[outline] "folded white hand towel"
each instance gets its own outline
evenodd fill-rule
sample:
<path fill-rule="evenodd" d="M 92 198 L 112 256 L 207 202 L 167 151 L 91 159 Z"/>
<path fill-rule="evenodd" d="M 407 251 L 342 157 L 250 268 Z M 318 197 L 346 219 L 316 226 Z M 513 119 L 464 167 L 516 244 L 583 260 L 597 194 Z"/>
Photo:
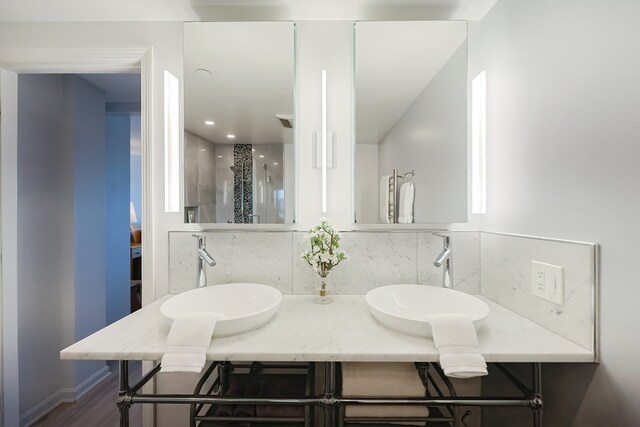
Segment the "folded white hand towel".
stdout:
<path fill-rule="evenodd" d="M 400 191 L 399 206 L 399 210 L 398 223 L 413 223 L 414 188 L 414 184 L 410 182 L 406 182 L 401 186 Z"/>
<path fill-rule="evenodd" d="M 380 208 L 379 216 L 382 223 L 390 223 L 389 209 L 390 195 L 389 188 L 391 176 L 389 175 L 383 175 L 380 180 L 380 191 L 379 200 L 380 204 L 379 208 Z"/>
<path fill-rule="evenodd" d="M 413 363 L 350 362 L 342 362 L 341 366 L 342 372 L 342 397 L 423 397 L 425 393 L 425 388 Z M 408 405 L 393 406 L 389 405 L 346 405 L 344 414 L 348 417 L 372 417 L 376 418 L 385 417 L 427 417 L 429 412 L 426 406 Z M 424 425 L 424 423 L 405 423 L 405 425 Z"/>
<path fill-rule="evenodd" d="M 470 318 L 463 314 L 448 313 L 426 316 L 425 319 L 431 325 L 434 343 L 440 355 L 439 361 L 444 372 L 447 376 L 455 378 L 468 378 L 487 375 L 487 366 L 483 357 L 479 352 L 477 336 L 474 326 Z"/>
<path fill-rule="evenodd" d="M 206 352 L 210 345 L 212 337 L 217 321 L 225 317 L 220 313 L 198 312 L 186 314 L 174 319 L 171 329 L 168 335 L 165 353 L 161 362 L 161 372 L 191 372 L 200 373 L 205 364 L 206 360 Z"/>

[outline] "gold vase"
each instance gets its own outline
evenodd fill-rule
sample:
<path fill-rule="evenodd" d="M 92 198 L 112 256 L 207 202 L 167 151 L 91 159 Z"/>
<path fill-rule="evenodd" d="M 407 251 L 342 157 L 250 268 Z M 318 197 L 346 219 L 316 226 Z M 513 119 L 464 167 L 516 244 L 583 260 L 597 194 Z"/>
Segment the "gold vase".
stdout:
<path fill-rule="evenodd" d="M 328 290 L 328 278 L 330 271 L 328 270 L 322 270 L 317 273 L 321 276 L 320 286 L 317 290 L 317 296 L 314 300 L 315 303 L 320 304 L 328 304 L 333 302 L 333 298 L 328 296 L 329 291 Z"/>

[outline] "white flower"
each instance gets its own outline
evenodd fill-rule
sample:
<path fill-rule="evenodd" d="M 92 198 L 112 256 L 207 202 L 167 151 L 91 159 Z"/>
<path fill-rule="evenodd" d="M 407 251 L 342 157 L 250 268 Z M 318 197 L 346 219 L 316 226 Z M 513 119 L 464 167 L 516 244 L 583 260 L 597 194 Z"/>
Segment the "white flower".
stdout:
<path fill-rule="evenodd" d="M 330 222 L 327 218 L 322 218 L 320 224 L 312 229 L 304 235 L 305 241 L 310 242 L 310 250 L 301 252 L 301 256 L 311 267 L 315 273 L 319 274 L 323 271 L 329 271 L 336 266 L 342 261 L 346 259 L 346 254 L 342 251 L 338 251 L 339 246 L 340 234 L 331 227 Z"/>

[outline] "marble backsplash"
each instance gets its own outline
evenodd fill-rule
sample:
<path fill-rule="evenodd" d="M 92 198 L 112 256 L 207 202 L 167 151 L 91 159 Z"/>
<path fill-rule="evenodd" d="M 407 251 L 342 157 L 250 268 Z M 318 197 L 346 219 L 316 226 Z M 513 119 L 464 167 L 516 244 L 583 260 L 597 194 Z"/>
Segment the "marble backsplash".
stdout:
<path fill-rule="evenodd" d="M 451 237 L 453 283 L 454 289 L 473 294 L 480 294 L 589 350 L 595 351 L 596 324 L 597 320 L 595 312 L 597 245 L 593 244 L 480 232 L 455 231 L 445 233 Z M 375 287 L 400 283 L 414 283 L 442 286 L 442 269 L 434 266 L 433 261 L 443 248 L 442 236 L 427 231 L 415 232 L 398 232 L 342 232 L 341 248 L 349 254 L 349 259 L 330 274 L 330 291 L 334 294 L 364 294 Z M 304 232 L 244 231 L 211 231 L 200 233 L 206 236 L 208 249 L 218 262 L 214 268 L 206 268 L 208 284 L 251 282 L 264 283 L 275 287 L 285 294 L 312 294 L 320 281 L 300 255 L 305 248 Z M 170 232 L 170 293 L 178 293 L 196 288 L 196 241 L 190 232 Z M 561 306 L 531 295 L 531 264 L 533 260 L 565 267 L 565 301 Z"/>
<path fill-rule="evenodd" d="M 375 287 L 399 283 L 418 283 L 440 286 L 442 282 L 442 269 L 434 266 L 433 261 L 443 248 L 443 238 L 430 232 L 342 232 L 341 248 L 349 254 L 349 260 L 337 267 L 330 275 L 331 291 L 335 294 L 364 294 Z M 217 284 L 235 282 L 256 282 L 268 284 L 277 288 L 285 294 L 312 294 L 318 283 L 318 278 L 300 256 L 305 247 L 304 232 L 261 232 L 216 231 L 199 233 L 206 236 L 208 249 L 217 261 L 215 268 L 206 268 L 208 284 Z M 480 240 L 478 232 L 446 232 L 451 238 L 454 288 L 472 294 L 480 294 Z M 170 293 L 178 293 L 195 288 L 196 268 L 196 241 L 190 232 L 171 232 L 169 269 L 170 275 Z"/>
<path fill-rule="evenodd" d="M 481 294 L 508 309 L 517 313 L 587 349 L 594 351 L 595 342 L 596 316 L 595 312 L 597 245 L 589 243 L 572 242 L 489 233 L 481 233 Z M 531 295 L 531 261 L 537 261 L 564 267 L 564 304 L 560 305 Z"/>

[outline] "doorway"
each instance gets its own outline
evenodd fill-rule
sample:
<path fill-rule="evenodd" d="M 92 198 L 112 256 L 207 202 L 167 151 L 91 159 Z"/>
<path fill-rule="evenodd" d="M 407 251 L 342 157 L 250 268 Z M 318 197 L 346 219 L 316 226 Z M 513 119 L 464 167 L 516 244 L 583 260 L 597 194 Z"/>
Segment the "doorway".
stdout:
<path fill-rule="evenodd" d="M 106 294 L 107 316 L 107 325 L 140 308 L 142 303 L 141 277 L 142 267 L 142 258 L 141 231 L 142 221 L 141 128 L 140 77 L 139 73 L 82 74 L 78 76 L 105 92 L 106 186 L 105 200 L 107 208 L 106 227 L 112 234 L 106 238 L 106 248 L 107 264 L 106 274 L 107 290 Z M 124 250 L 124 228 L 128 231 L 128 243 L 125 260 Z M 130 283 L 128 289 L 123 289 L 120 283 Z"/>
<path fill-rule="evenodd" d="M 59 404 L 80 399 L 109 374 L 106 362 L 60 362 L 58 353 L 64 347 L 128 314 L 141 304 L 142 211 L 141 85 L 139 72 L 120 74 L 17 74 L 16 208 L 16 283 L 16 344 L 4 340 L 3 354 L 14 353 L 5 358 L 4 373 L 9 369 L 17 371 L 16 378 L 2 377 L 5 390 L 14 390 L 3 397 L 4 403 L 13 402 L 18 404 L 16 412 L 4 414 L 4 420 L 14 419 L 17 411 L 20 424 L 8 420 L 5 425 L 29 425 Z M 126 79 L 131 87 L 114 96 L 114 89 L 127 84 Z M 8 378 L 15 380 L 16 388 L 6 386 Z M 138 180 L 130 180 L 133 167 Z M 6 216 L 2 215 L 3 232 L 6 228 Z M 3 169 L 3 189 L 8 181 Z M 133 192 L 137 194 L 136 202 L 131 198 Z M 4 280 L 3 294 L 8 283 Z"/>

